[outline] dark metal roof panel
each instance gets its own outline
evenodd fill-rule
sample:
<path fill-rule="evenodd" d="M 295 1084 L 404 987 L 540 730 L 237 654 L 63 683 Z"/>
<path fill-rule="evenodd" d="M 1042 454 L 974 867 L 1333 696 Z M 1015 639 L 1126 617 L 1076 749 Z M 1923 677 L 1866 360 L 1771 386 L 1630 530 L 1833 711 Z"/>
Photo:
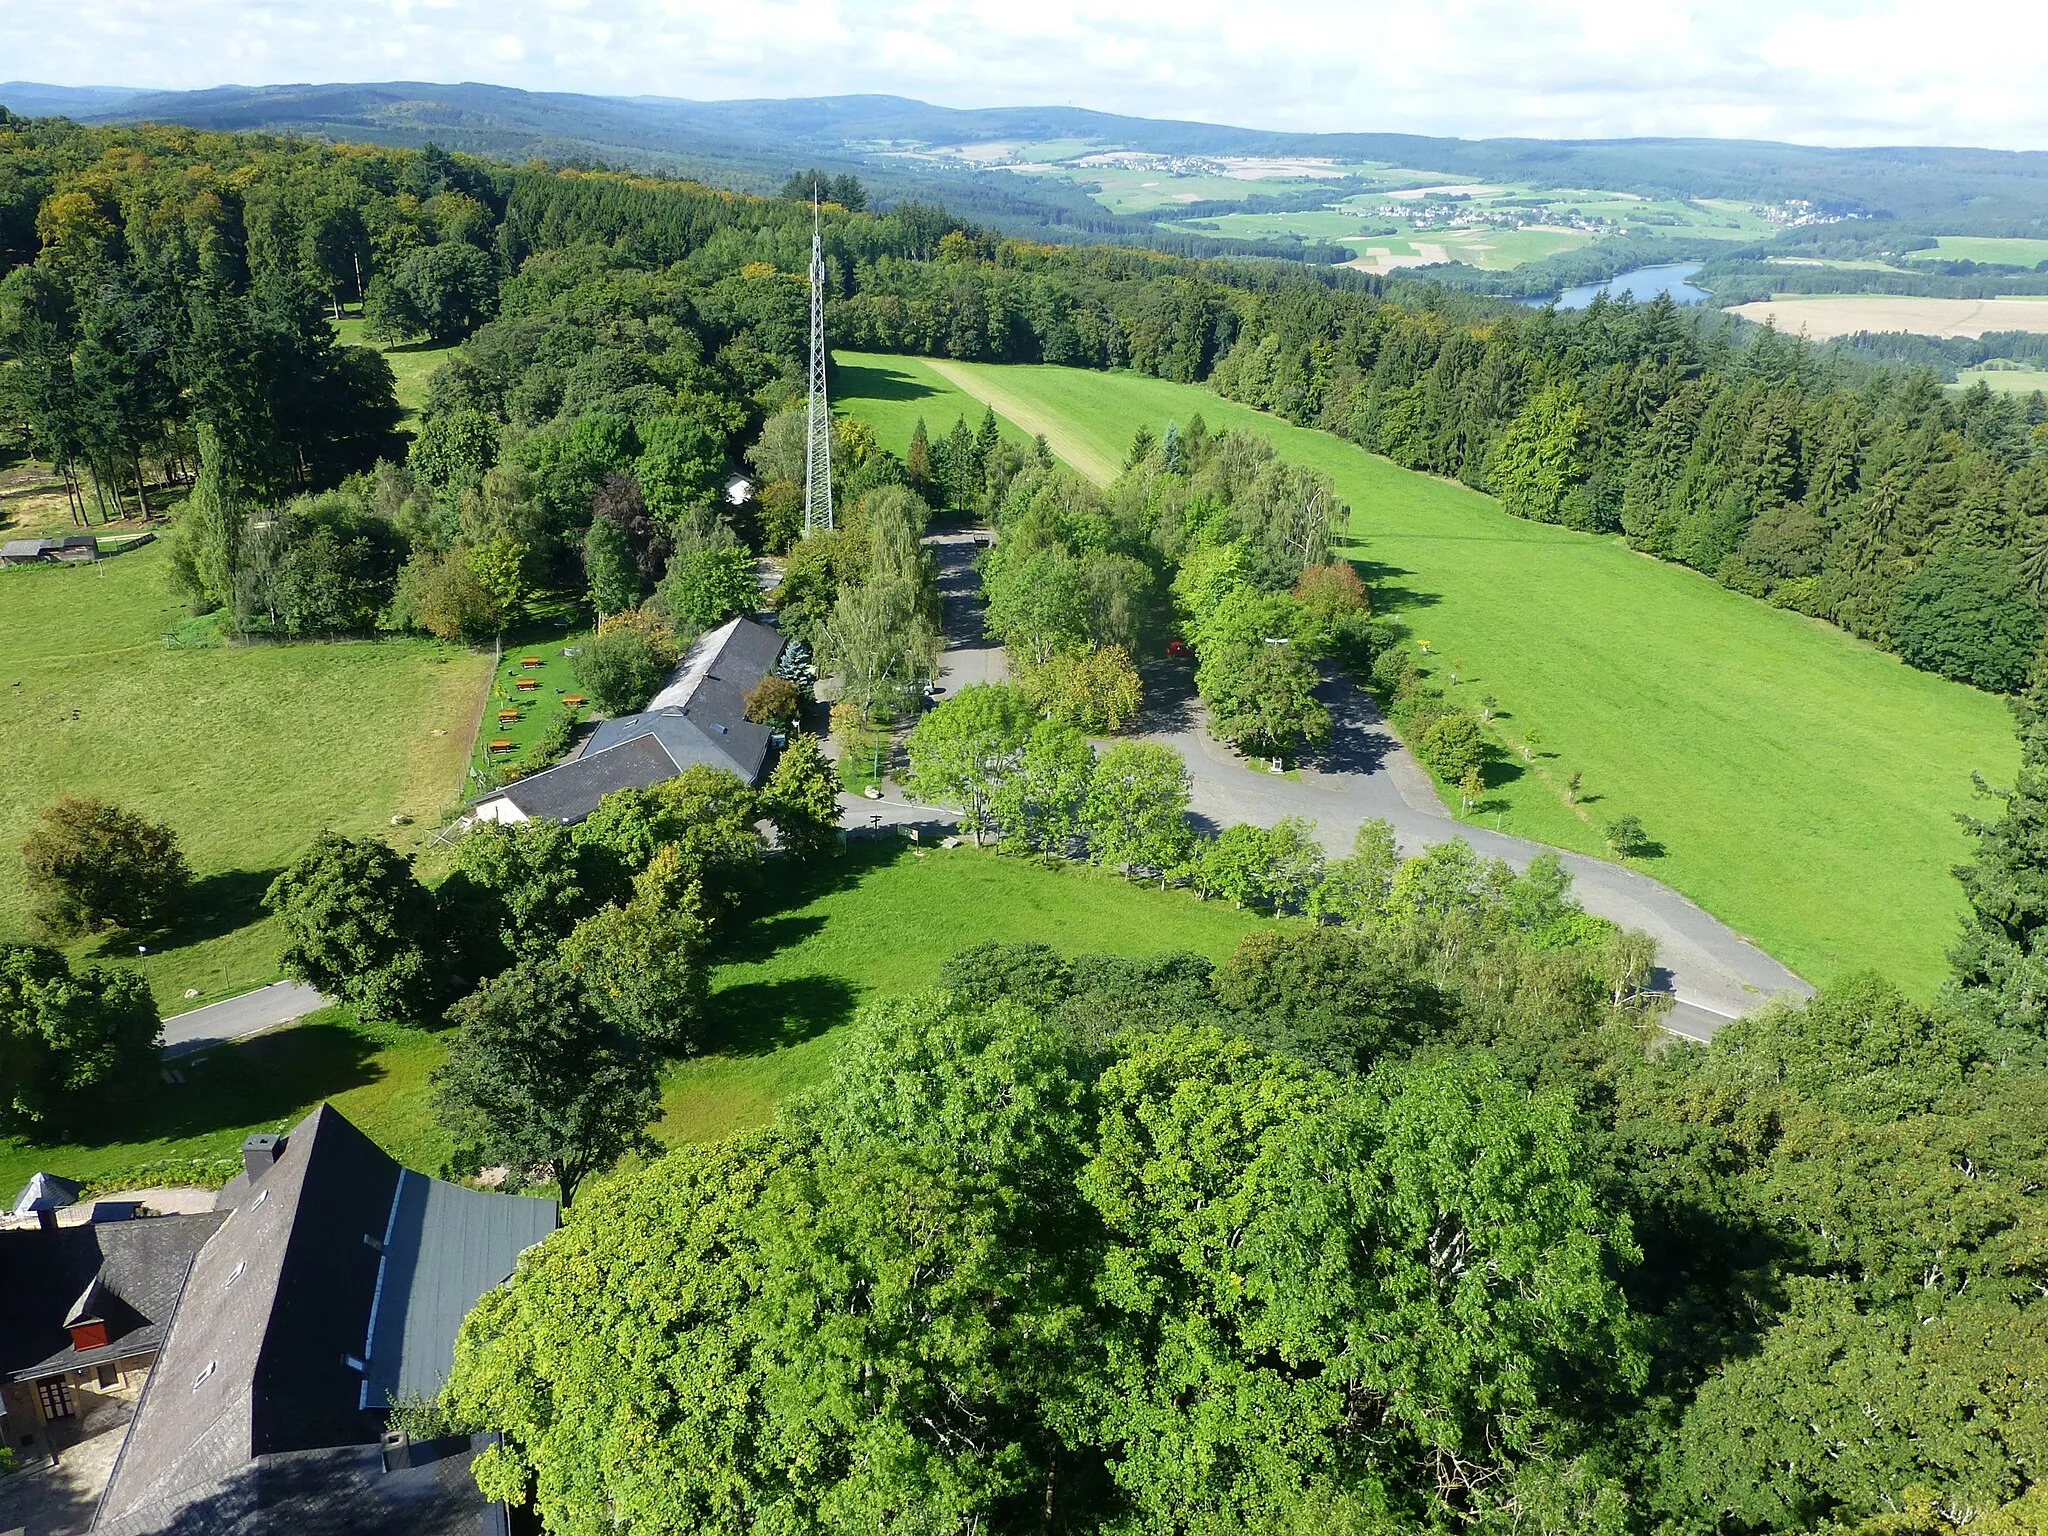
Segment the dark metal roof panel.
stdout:
<path fill-rule="evenodd" d="M 480 1297 L 509 1278 L 521 1254 L 544 1239 L 558 1224 L 558 1208 L 552 1200 L 495 1194 L 461 1187 L 406 1171 L 393 1218 L 370 1353 L 370 1394 L 375 1403 L 413 1391 L 432 1398 L 444 1383 L 461 1323 Z"/>

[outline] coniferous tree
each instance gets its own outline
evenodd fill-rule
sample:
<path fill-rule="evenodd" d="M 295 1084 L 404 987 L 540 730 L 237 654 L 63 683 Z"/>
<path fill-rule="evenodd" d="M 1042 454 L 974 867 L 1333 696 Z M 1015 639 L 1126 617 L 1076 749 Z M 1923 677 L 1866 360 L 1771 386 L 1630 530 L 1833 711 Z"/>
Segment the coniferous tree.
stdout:
<path fill-rule="evenodd" d="M 2003 809 L 1995 819 L 1961 818 L 1975 846 L 1975 859 L 1955 869 L 1967 903 L 1962 934 L 1950 951 L 1954 987 L 1965 1000 L 1990 1008 L 2002 1021 L 2038 1032 L 2048 1032 L 2048 852 L 2048 669 L 2037 659 L 2033 683 L 2013 705 L 2021 744 L 2021 760 L 2011 791 L 1993 795 L 1979 779 L 1979 790 L 2003 801 Z"/>
<path fill-rule="evenodd" d="M 222 441 L 210 425 L 203 423 L 196 430 L 201 466 L 180 518 L 180 530 L 201 597 L 212 607 L 232 609 L 240 586 L 243 564 L 243 537 L 246 518 L 239 487 L 232 475 Z"/>
<path fill-rule="evenodd" d="M 905 475 L 912 487 L 922 492 L 931 481 L 931 458 L 926 424 L 921 415 L 916 422 L 905 458 Z"/>

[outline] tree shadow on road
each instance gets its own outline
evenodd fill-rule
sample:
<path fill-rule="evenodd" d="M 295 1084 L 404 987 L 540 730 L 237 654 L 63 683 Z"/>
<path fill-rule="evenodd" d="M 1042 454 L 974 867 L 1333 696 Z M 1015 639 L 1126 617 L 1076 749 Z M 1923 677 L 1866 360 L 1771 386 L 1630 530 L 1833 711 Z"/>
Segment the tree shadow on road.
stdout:
<path fill-rule="evenodd" d="M 1200 720 L 1199 700 L 1194 687 L 1194 669 L 1192 661 L 1157 659 L 1143 662 L 1139 668 L 1143 695 L 1140 710 L 1127 729 L 1131 735 L 1166 735 L 1182 733 L 1196 728 Z"/>

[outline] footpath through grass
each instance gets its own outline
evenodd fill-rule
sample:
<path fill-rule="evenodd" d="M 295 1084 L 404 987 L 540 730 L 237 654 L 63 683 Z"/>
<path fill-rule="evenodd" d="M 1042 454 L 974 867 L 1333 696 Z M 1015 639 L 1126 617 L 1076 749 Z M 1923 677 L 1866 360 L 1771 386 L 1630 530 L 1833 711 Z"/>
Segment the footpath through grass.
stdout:
<path fill-rule="evenodd" d="M 762 904 L 731 936 L 713 978 L 712 1052 L 668 1071 L 658 1136 L 672 1142 L 711 1139 L 767 1122 L 777 1101 L 819 1080 L 854 1009 L 867 1000 L 929 987 L 945 958 L 981 940 L 1037 940 L 1071 952 L 1092 950 L 1141 955 L 1181 947 L 1221 959 L 1264 920 L 1178 891 L 1161 893 L 1084 867 L 1053 867 L 967 848 L 923 852 L 893 842 L 858 846 Z M 132 1119 L 107 1124 L 105 1137 L 85 1144 L 41 1147 L 0 1139 L 0 1189 L 16 1189 L 37 1168 L 98 1181 L 168 1160 L 161 1174 L 200 1179 L 209 1164 L 231 1159 L 249 1130 L 284 1128 L 326 1097 L 396 1156 L 432 1173 L 450 1149 L 431 1116 L 429 1074 L 445 1055 L 447 1034 L 359 1023 L 336 1008 L 290 1027 L 177 1062 L 185 1082 L 164 1087 Z"/>
<path fill-rule="evenodd" d="M 139 965 L 167 1014 L 190 1006 L 188 987 L 208 998 L 274 980 L 278 939 L 258 903 L 274 874 L 322 828 L 385 835 L 403 847 L 457 796 L 490 658 L 421 638 L 170 649 L 164 641 L 186 618 L 164 581 L 165 545 L 158 544 L 90 566 L 33 566 L 0 573 L 0 936 L 26 937 L 29 910 L 18 849 L 40 809 L 63 793 L 98 795 L 165 821 L 176 830 L 199 884 L 171 931 L 147 939 L 149 954 L 91 939 L 72 948 L 73 959 L 118 958 Z M 419 825 L 392 828 L 394 814 L 411 815 Z"/>
<path fill-rule="evenodd" d="M 1631 551 L 1622 541 L 1519 520 L 1469 488 L 1405 470 L 1326 433 L 1295 427 L 1201 389 L 1139 376 L 1050 367 L 944 363 L 946 383 L 973 391 L 1012 420 L 1057 420 L 1067 441 L 1098 462 L 1120 463 L 1136 428 L 1202 415 L 1210 428 L 1243 427 L 1264 434 L 1290 459 L 1328 472 L 1353 510 L 1354 552 L 1382 604 L 1430 646 L 1435 677 L 1470 706 L 1495 697 L 1502 754 L 1476 821 L 1592 854 L 1604 852 L 1601 825 L 1622 812 L 1636 814 L 1663 853 L 1637 865 L 1684 892 L 1813 982 L 1872 966 L 1925 994 L 1939 982 L 1961 902 L 1950 868 L 1968 853 L 1954 813 L 1976 809 L 1970 775 L 2009 783 L 2018 756 L 2003 700 L 1916 670 L 1832 628 L 1729 591 L 1699 574 Z M 841 354 L 842 379 L 903 361 Z M 1573 772 L 1582 774 L 1583 821 L 1560 794 Z M 841 393 L 841 407 L 866 418 L 867 402 Z"/>

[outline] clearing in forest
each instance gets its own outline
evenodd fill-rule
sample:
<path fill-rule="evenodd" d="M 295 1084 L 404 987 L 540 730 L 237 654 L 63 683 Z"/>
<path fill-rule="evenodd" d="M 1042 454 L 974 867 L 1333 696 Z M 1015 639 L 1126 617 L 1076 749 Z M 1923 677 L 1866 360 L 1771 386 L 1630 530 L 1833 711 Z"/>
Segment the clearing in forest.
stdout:
<path fill-rule="evenodd" d="M 892 841 L 859 846 L 813 870 L 771 880 L 725 941 L 714 969 L 708 1053 L 671 1065 L 664 1077 L 663 1116 L 653 1130 L 666 1143 L 714 1139 L 767 1123 L 778 1101 L 820 1080 L 860 1003 L 934 986 L 941 963 L 960 949 L 985 940 L 1045 942 L 1069 953 L 1089 950 L 1142 955 L 1183 948 L 1221 960 L 1266 919 L 1177 890 L 1163 893 L 1084 866 L 1056 867 L 966 847 L 922 853 Z M 430 1073 L 446 1056 L 448 1032 L 361 1023 L 338 1007 L 282 1029 L 180 1060 L 184 1081 L 87 1142 L 49 1147 L 0 1137 L 0 1188 L 14 1190 L 40 1167 L 80 1180 L 112 1178 L 168 1158 L 195 1179 L 211 1164 L 225 1176 L 247 1131 L 289 1125 L 321 1099 L 329 1100 L 380 1145 L 413 1167 L 438 1168 L 452 1147 L 432 1116 Z"/>
<path fill-rule="evenodd" d="M 1404 470 L 1327 433 L 1299 428 L 1194 387 L 1139 376 L 1050 367 L 945 363 L 946 374 L 1012 420 L 1058 423 L 1071 463 L 1120 464 L 1135 430 L 1202 414 L 1209 428 L 1242 427 L 1264 434 L 1291 460 L 1326 471 L 1353 510 L 1354 551 L 1384 606 L 1429 644 L 1437 681 L 1470 706 L 1497 699 L 1502 748 L 1480 819 L 1503 830 L 1600 855 L 1604 821 L 1631 812 L 1666 852 L 1643 865 L 1815 983 L 1871 966 L 1926 994 L 1939 982 L 1961 902 L 1950 868 L 1967 854 L 1954 813 L 1975 810 L 1970 775 L 2008 782 L 2017 756 L 2003 700 L 1925 673 L 1827 626 L 1730 591 L 1696 573 L 1631 551 L 1622 541 L 1514 519 L 1470 488 Z M 1583 820 L 1558 792 L 1574 771 L 1583 775 Z M 907 369 L 907 360 L 842 355 L 842 364 Z M 843 408 L 864 415 L 864 403 L 841 393 Z"/>

